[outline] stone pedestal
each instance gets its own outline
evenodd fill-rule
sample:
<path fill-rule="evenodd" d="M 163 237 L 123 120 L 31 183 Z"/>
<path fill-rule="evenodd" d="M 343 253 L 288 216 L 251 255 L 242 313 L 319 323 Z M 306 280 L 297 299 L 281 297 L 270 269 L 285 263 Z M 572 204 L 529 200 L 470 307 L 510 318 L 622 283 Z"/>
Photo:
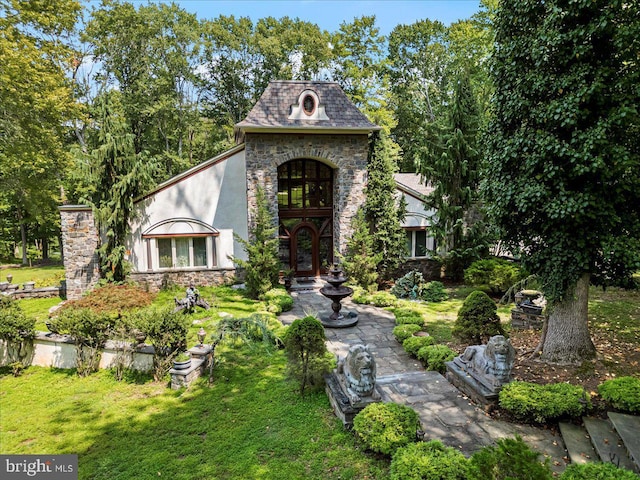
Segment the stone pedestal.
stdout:
<path fill-rule="evenodd" d="M 361 398 L 357 403 L 351 403 L 346 391 L 344 384 L 340 379 L 341 375 L 334 371 L 325 376 L 326 385 L 325 390 L 329 398 L 330 402 L 335 414 L 342 422 L 345 428 L 351 429 L 353 426 L 353 420 L 356 415 L 368 405 L 380 401 L 380 396 L 378 392 L 374 395 Z"/>
<path fill-rule="evenodd" d="M 211 360 L 212 346 L 210 345 L 197 345 L 188 350 L 191 357 L 191 364 L 189 368 L 177 370 L 172 368 L 169 372 L 171 377 L 171 388 L 175 390 L 179 389 L 183 387 L 188 387 L 190 383 L 204 374 Z"/>
<path fill-rule="evenodd" d="M 446 377 L 449 382 L 468 397 L 475 403 L 482 405 L 489 408 L 497 406 L 498 402 L 499 391 L 492 391 L 485 387 L 452 361 L 445 363 L 446 367 Z"/>
<path fill-rule="evenodd" d="M 528 313 L 518 308 L 511 309 L 511 324 L 512 328 L 517 329 L 534 329 L 538 330 L 542 328 L 546 316 L 533 313 Z"/>

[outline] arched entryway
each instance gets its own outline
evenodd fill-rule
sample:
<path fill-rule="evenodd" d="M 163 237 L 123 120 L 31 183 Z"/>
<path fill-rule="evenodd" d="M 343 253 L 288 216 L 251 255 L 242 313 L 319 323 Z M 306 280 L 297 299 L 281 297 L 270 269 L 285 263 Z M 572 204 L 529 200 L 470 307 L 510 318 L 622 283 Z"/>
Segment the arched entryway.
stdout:
<path fill-rule="evenodd" d="M 278 167 L 278 196 L 279 220 L 280 259 L 284 267 L 292 269 L 296 276 L 316 276 L 326 272 L 333 259 L 333 169 L 319 161 L 308 159 L 298 159 L 286 163 Z"/>

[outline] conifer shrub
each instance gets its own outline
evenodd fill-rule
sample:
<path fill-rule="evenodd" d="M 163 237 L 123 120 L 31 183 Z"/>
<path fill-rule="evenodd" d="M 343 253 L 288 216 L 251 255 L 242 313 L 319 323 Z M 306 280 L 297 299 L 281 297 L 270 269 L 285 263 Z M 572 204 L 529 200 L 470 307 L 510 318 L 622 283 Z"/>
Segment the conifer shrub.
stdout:
<path fill-rule="evenodd" d="M 374 403 L 369 405 L 356 415 L 354 419 L 353 429 L 358 436 L 370 450 L 387 455 L 391 455 L 399 448 L 416 441 L 416 432 L 420 427 L 418 414 L 410 407 L 393 403 Z"/>
<path fill-rule="evenodd" d="M 435 441 L 413 443 L 398 449 L 393 456 L 390 469 L 390 480 L 422 480 L 427 479 L 450 480 L 467 480 L 469 464 L 464 455 L 452 447 L 447 447 L 439 441 Z"/>
<path fill-rule="evenodd" d="M 454 359 L 457 353 L 444 344 L 438 344 L 436 345 L 428 345 L 420 348 L 415 356 L 424 363 L 426 370 L 441 372 L 439 373 L 445 373 L 446 369 L 445 363 Z"/>
<path fill-rule="evenodd" d="M 393 334 L 397 341 L 402 344 L 406 339 L 412 337 L 416 333 L 422 329 L 419 325 L 411 324 L 403 324 L 396 326 L 393 330 Z"/>
<path fill-rule="evenodd" d="M 392 294 L 399 298 L 417 300 L 424 300 L 430 302 L 440 302 L 446 300 L 448 296 L 443 284 L 437 281 L 426 282 L 421 272 L 414 270 L 409 272 L 395 282 L 391 290 Z"/>
<path fill-rule="evenodd" d="M 549 460 L 545 458 L 541 463 L 539 453 L 531 449 L 520 436 L 513 438 L 505 438 L 497 440 L 495 446 L 488 446 L 473 454 L 470 459 L 469 472 L 469 480 L 504 480 L 508 479 L 529 480 L 551 480 L 553 476 L 549 464 Z"/>
<path fill-rule="evenodd" d="M 354 286 L 353 289 L 354 291 L 351 297 L 352 301 L 357 304 L 366 305 L 372 303 L 372 294 L 359 286 Z"/>
<path fill-rule="evenodd" d="M 59 310 L 59 313 L 67 309 L 90 309 L 95 312 L 106 312 L 121 313 L 130 310 L 149 306 L 153 300 L 153 295 L 134 284 L 121 284 L 107 283 L 103 285 L 95 288 L 86 295 L 80 299 L 66 302 Z"/>
<path fill-rule="evenodd" d="M 498 335 L 504 335 L 504 331 L 497 313 L 497 305 L 487 294 L 481 291 L 475 291 L 468 295 L 458 313 L 452 332 L 453 336 L 460 341 L 471 345 L 485 343 L 491 336 Z"/>
<path fill-rule="evenodd" d="M 397 303 L 397 298 L 389 292 L 382 291 L 378 291 L 371 295 L 370 303 L 377 307 L 394 307 Z"/>
<path fill-rule="evenodd" d="M 612 463 L 608 463 L 595 462 L 597 463 L 575 464 L 570 464 L 560 476 L 559 480 L 638 480 L 638 475 L 629 470 L 623 469 L 618 467 Z"/>
<path fill-rule="evenodd" d="M 392 310 L 396 318 L 396 325 L 409 324 L 413 324 L 421 326 L 424 326 L 424 319 L 421 313 L 415 310 L 403 308 Z"/>
<path fill-rule="evenodd" d="M 359 209 L 353 219 L 351 225 L 354 232 L 347 242 L 345 255 L 342 259 L 342 267 L 346 276 L 355 284 L 361 288 L 367 293 L 374 293 L 377 289 L 377 281 L 379 275 L 377 269 L 378 264 L 382 261 L 382 252 L 376 252 L 374 246 L 374 237 L 372 234 L 363 209 Z M 367 301 L 361 303 L 371 303 Z"/>
<path fill-rule="evenodd" d="M 13 363 L 20 364 L 23 368 L 26 361 L 35 336 L 35 319 L 27 316 L 18 303 L 8 296 L 0 295 L 0 339 L 6 341 L 6 347 L 8 363 Z"/>
<path fill-rule="evenodd" d="M 598 391 L 602 398 L 610 404 L 614 408 L 623 411 L 635 414 L 640 413 L 640 378 L 628 376 L 607 380 L 598 386 Z"/>
<path fill-rule="evenodd" d="M 418 353 L 420 349 L 426 346 L 433 345 L 435 342 L 434 338 L 430 336 L 413 336 L 404 340 L 403 344 L 403 348 L 407 353 L 413 357 L 417 357 Z"/>
<path fill-rule="evenodd" d="M 583 387 L 564 383 L 556 383 L 544 385 L 519 381 L 513 381 L 503 386 L 499 394 L 499 405 L 520 420 L 544 423 L 560 419 L 564 417 L 580 417 L 591 407 L 590 397 Z"/>
<path fill-rule="evenodd" d="M 267 310 L 271 313 L 278 315 L 283 312 L 290 311 L 293 307 L 293 299 L 289 293 L 283 288 L 273 288 L 264 293 L 263 299 L 267 306 Z"/>
<path fill-rule="evenodd" d="M 494 258 L 488 259 L 478 260 L 472 263 L 464 272 L 464 280 L 466 285 L 478 287 L 488 287 L 491 292 L 497 294 L 501 294 L 505 292 L 514 284 L 524 278 L 522 271 L 518 265 L 507 260 Z"/>

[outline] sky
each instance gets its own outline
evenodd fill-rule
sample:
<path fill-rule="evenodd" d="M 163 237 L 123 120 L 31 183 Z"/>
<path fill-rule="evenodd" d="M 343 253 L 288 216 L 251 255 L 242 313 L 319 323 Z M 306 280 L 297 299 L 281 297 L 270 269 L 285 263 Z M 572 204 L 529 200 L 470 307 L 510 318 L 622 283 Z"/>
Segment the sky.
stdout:
<path fill-rule="evenodd" d="M 366 15 L 375 15 L 377 25 L 382 35 L 388 35 L 397 24 L 410 24 L 426 18 L 440 21 L 447 25 L 460 19 L 466 19 L 479 10 L 479 0 L 173 0 L 186 10 L 197 15 L 198 19 L 214 19 L 220 15 L 249 16 L 255 23 L 258 19 L 270 16 L 277 18 L 287 16 L 315 23 L 322 29 L 332 32 L 337 31 L 342 22 L 351 22 L 354 18 Z M 150 3 L 146 0 L 127 0 L 136 5 Z M 98 6 L 100 1 L 90 1 L 90 5 Z"/>

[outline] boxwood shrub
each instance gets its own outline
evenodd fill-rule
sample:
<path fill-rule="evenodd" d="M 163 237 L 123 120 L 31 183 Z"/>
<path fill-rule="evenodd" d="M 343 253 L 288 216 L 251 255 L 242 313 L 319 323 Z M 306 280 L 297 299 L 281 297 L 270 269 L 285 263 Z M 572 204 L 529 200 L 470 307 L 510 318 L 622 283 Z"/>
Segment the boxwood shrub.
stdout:
<path fill-rule="evenodd" d="M 640 378 L 626 376 L 608 380 L 598 386 L 598 391 L 604 400 L 611 404 L 613 408 L 631 413 L 640 413 Z"/>
<path fill-rule="evenodd" d="M 396 318 L 396 325 L 407 324 L 414 324 L 422 326 L 424 325 L 424 319 L 421 313 L 417 311 L 408 309 L 394 309 L 393 312 Z"/>
<path fill-rule="evenodd" d="M 423 362 L 427 370 L 437 371 L 441 373 L 445 373 L 446 369 L 445 363 L 454 359 L 457 353 L 447 346 L 442 344 L 437 345 L 430 345 L 422 347 L 418 350 L 416 357 Z"/>
<path fill-rule="evenodd" d="M 553 478 L 548 459 L 541 462 L 539 458 L 539 453 L 533 450 L 517 435 L 515 438 L 505 438 L 497 440 L 495 446 L 488 446 L 473 454 L 470 460 L 469 475 L 469 480 L 488 480 L 507 479 L 530 480 L 549 480 Z"/>
<path fill-rule="evenodd" d="M 557 383 L 545 385 L 519 381 L 514 381 L 505 385 L 499 393 L 499 405 L 520 420 L 543 423 L 565 417 L 577 417 L 583 415 L 591 406 L 590 397 L 583 387 L 564 383 Z"/>
<path fill-rule="evenodd" d="M 398 302 L 397 298 L 389 292 L 383 291 L 379 291 L 371 294 L 370 303 L 377 307 L 391 307 L 395 306 Z"/>
<path fill-rule="evenodd" d="M 560 476 L 560 480 L 638 480 L 639 476 L 629 470 L 619 468 L 615 465 L 611 463 L 599 463 L 574 464 L 570 464 Z"/>
<path fill-rule="evenodd" d="M 416 441 L 416 432 L 420 425 L 418 414 L 410 407 L 393 403 L 374 403 L 369 405 L 356 415 L 354 419 L 353 429 L 358 436 L 370 450 L 391 456 L 397 449 L 410 443 Z"/>
<path fill-rule="evenodd" d="M 290 311 L 293 307 L 293 299 L 289 293 L 283 288 L 274 288 L 264 293 L 263 299 L 267 306 L 268 311 L 277 315 L 283 312 Z"/>
<path fill-rule="evenodd" d="M 452 447 L 445 446 L 439 441 L 434 441 L 414 443 L 398 449 L 393 456 L 390 469 L 390 479 L 395 480 L 420 480 L 427 479 L 450 480 L 466 480 L 468 476 L 468 461 L 463 454 Z"/>
<path fill-rule="evenodd" d="M 393 334 L 397 341 L 402 344 L 406 339 L 412 337 L 416 333 L 422 329 L 419 325 L 411 324 L 403 324 L 396 326 L 393 330 Z"/>
<path fill-rule="evenodd" d="M 413 357 L 417 357 L 419 350 L 424 347 L 429 345 L 433 345 L 435 342 L 434 338 L 430 336 L 413 336 L 406 339 L 403 343 L 403 347 L 406 352 Z"/>

